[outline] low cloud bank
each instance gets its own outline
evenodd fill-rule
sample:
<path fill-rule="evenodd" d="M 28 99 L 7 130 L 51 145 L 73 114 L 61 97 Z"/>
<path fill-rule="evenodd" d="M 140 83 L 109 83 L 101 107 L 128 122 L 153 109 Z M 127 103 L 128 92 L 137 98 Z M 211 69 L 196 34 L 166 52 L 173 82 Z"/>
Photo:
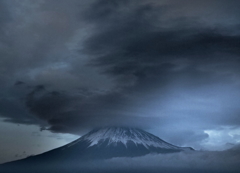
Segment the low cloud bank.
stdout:
<path fill-rule="evenodd" d="M 186 173 L 190 172 L 199 173 L 236 173 L 240 172 L 240 145 L 231 149 L 223 151 L 192 151 L 175 153 L 167 154 L 151 154 L 144 156 L 140 157 L 128 158 L 114 158 L 106 160 L 99 160 L 83 161 L 79 160 L 75 161 L 66 160 L 62 163 L 56 162 L 50 158 L 50 160 L 46 162 L 30 162 L 26 165 L 17 166 L 11 165 L 11 168 L 3 173 L 26 173 L 30 172 L 41 173 L 48 173 L 52 172 L 65 173 L 81 172 L 88 173 L 123 173 L 157 173 L 161 172 L 168 173 Z"/>
<path fill-rule="evenodd" d="M 182 153 L 161 155 L 149 155 L 144 157 L 134 158 L 127 158 L 123 159 L 119 158 L 110 160 L 110 165 L 116 168 L 119 164 L 120 169 L 122 165 L 128 169 L 151 170 L 159 171 L 164 169 L 169 170 L 173 170 L 177 171 L 178 169 L 181 173 L 181 170 L 194 170 L 198 171 L 199 170 L 213 172 L 236 172 L 240 171 L 239 165 L 240 163 L 240 153 L 235 151 L 229 151 L 225 152 L 196 152 Z"/>
<path fill-rule="evenodd" d="M 103 161 L 98 161 L 85 163 L 79 167 L 79 170 L 84 170 L 90 172 L 129 172 L 129 173 L 138 171 L 138 173 L 145 172 L 167 172 L 171 173 L 192 172 L 197 172 L 226 173 L 236 173 L 240 171 L 240 145 L 231 149 L 223 151 L 204 151 L 184 152 L 169 154 L 163 154 L 149 155 L 140 157 L 132 158 L 115 158 Z"/>

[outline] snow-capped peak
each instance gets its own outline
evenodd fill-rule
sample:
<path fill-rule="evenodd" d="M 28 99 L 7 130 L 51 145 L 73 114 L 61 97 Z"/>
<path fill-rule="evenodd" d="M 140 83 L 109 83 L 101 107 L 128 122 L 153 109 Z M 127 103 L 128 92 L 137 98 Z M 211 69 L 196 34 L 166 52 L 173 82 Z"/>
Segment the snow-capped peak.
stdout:
<path fill-rule="evenodd" d="M 81 141 L 87 141 L 89 144 L 88 148 L 89 147 L 95 146 L 104 141 L 106 141 L 109 143 L 106 145 L 117 144 L 115 143 L 120 143 L 124 144 L 127 149 L 128 145 L 128 142 L 133 142 L 136 146 L 138 145 L 142 145 L 146 148 L 152 147 L 165 149 L 184 150 L 183 148 L 172 145 L 149 133 L 139 129 L 122 127 L 108 127 L 104 128 L 96 129 L 83 136 L 79 139 L 73 143 L 72 142 L 71 146 L 76 144 Z"/>

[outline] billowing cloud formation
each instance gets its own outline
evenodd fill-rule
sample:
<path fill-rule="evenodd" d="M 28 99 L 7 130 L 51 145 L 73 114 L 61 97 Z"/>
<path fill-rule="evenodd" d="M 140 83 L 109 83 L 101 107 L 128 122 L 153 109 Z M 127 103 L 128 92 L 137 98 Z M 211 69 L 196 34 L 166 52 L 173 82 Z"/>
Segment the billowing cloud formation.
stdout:
<path fill-rule="evenodd" d="M 0 37 L 1 72 L 0 77 L 1 96 L 0 101 L 0 116 L 11 122 L 47 126 L 51 131 L 74 133 L 79 134 L 93 127 L 118 125 L 125 126 L 135 126 L 147 129 L 179 145 L 188 145 L 195 142 L 196 146 L 209 137 L 205 130 L 217 129 L 223 127 L 238 128 L 240 120 L 239 97 L 240 78 L 239 66 L 240 44 L 239 1 L 216 0 L 211 2 L 198 0 L 194 1 L 185 0 L 180 2 L 176 0 L 165 1 L 123 0 L 102 0 L 80 1 L 74 0 L 66 1 L 62 0 L 42 1 L 33 2 L 28 0 L 17 2 L 0 1 Z"/>

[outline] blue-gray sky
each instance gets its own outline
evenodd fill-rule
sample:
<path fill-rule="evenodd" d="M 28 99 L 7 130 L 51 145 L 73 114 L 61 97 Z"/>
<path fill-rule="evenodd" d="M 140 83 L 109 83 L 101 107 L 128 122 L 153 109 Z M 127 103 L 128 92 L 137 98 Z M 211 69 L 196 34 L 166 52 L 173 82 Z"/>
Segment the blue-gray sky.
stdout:
<path fill-rule="evenodd" d="M 50 133 L 62 133 L 80 135 L 95 127 L 116 125 L 140 127 L 174 144 L 182 146 L 191 146 L 197 149 L 220 150 L 240 143 L 240 40 L 240 1 L 234 0 L 138 0 L 42 0 L 35 1 L 28 0 L 0 0 L 0 109 L 1 125 L 0 130 L 6 134 L 12 133 L 12 125 L 21 125 L 27 131 L 32 132 L 39 128 L 48 129 Z M 44 139 L 46 147 L 54 141 Z M 17 144 L 22 138 L 17 136 L 14 140 Z M 25 143 L 31 143 L 34 138 L 29 137 Z M 6 141 L 7 137 L 1 136 L 1 141 Z M 0 147 L 6 148 L 7 142 Z M 15 135 L 20 132 L 16 128 Z"/>

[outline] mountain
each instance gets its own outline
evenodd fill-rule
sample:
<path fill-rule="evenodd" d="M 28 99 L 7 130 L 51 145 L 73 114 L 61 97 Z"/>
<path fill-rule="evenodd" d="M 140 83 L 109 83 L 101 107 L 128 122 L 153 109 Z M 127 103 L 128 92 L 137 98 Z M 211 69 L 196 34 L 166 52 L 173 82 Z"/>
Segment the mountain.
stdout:
<path fill-rule="evenodd" d="M 61 148 L 62 151 L 71 149 L 72 148 L 78 148 L 84 151 L 83 155 L 85 155 L 85 157 L 100 158 L 123 157 L 132 157 L 144 155 L 151 153 L 169 153 L 182 151 L 193 150 L 192 148 L 182 147 L 178 147 L 168 143 L 153 135 L 147 132 L 140 129 L 133 128 L 113 127 L 109 127 L 103 128 L 93 130 L 79 139 Z"/>
<path fill-rule="evenodd" d="M 23 169 L 26 173 L 25 167 L 29 167 L 29 165 L 34 165 L 33 169 L 28 168 L 29 172 L 34 171 L 41 169 L 50 163 L 52 168 L 57 167 L 64 164 L 71 165 L 82 163 L 85 161 L 102 160 L 117 157 L 134 157 L 141 156 L 152 153 L 171 153 L 185 151 L 190 151 L 194 149 L 187 147 L 179 147 L 166 142 L 159 138 L 147 132 L 140 129 L 123 127 L 106 127 L 102 128 L 95 129 L 91 131 L 85 135 L 71 143 L 64 146 L 47 152 L 36 156 L 32 156 L 22 160 L 8 163 L 3 165 L 5 169 L 6 168 L 12 168 L 9 170 L 18 170 Z M 46 170 L 42 172 L 47 172 Z"/>

